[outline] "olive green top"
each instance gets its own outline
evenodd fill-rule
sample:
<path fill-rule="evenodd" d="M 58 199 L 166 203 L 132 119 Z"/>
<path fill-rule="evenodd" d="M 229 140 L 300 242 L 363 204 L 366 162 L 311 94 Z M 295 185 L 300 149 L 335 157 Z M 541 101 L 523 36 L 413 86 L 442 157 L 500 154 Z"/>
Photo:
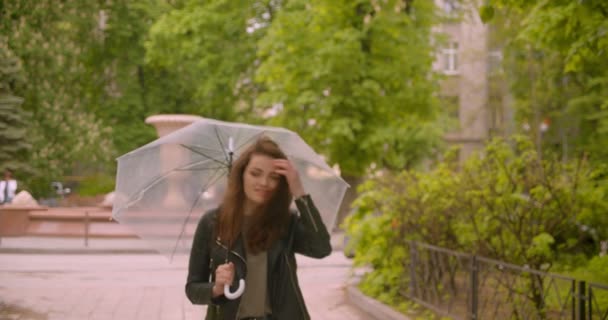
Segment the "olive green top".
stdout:
<path fill-rule="evenodd" d="M 263 251 L 252 255 L 245 239 L 247 273 L 245 281 L 245 290 L 241 298 L 238 314 L 240 318 L 249 317 L 261 317 L 272 312 L 269 303 L 267 285 L 267 251 Z M 251 221 L 245 217 L 243 228 L 243 232 L 246 240 L 246 235 Z"/>

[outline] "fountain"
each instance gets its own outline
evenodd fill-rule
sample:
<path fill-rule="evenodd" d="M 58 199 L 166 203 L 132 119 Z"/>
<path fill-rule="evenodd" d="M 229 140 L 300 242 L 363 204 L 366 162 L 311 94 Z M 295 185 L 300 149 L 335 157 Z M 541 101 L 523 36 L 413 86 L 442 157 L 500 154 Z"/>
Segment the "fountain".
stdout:
<path fill-rule="evenodd" d="M 155 127 L 159 138 L 169 134 L 194 122 L 203 118 L 199 116 L 192 115 L 170 114 L 161 114 L 148 117 L 145 122 Z M 179 186 L 174 179 L 168 181 L 168 189 L 163 203 L 166 208 L 176 207 L 184 202 L 179 199 L 180 195 Z M 184 150 L 178 151 L 174 148 L 166 147 L 165 148 L 161 147 L 161 159 L 162 163 L 168 165 L 167 169 L 171 167 L 171 162 L 182 157 L 186 157 L 187 155 Z"/>
<path fill-rule="evenodd" d="M 161 114 L 159 115 L 154 115 L 146 118 L 145 123 L 154 126 L 156 130 L 159 137 L 162 137 L 172 132 L 188 125 L 198 120 L 203 119 L 202 117 L 194 115 L 172 114 Z"/>

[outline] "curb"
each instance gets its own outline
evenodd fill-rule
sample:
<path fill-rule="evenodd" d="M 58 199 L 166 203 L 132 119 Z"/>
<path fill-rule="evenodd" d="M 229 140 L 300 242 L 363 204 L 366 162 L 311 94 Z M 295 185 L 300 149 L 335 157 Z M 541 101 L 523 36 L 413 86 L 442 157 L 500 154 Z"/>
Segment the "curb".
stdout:
<path fill-rule="evenodd" d="M 117 254 L 158 254 L 156 251 L 148 249 L 118 249 L 96 248 L 56 248 L 52 249 L 38 248 L 4 248 L 0 247 L 0 254 L 47 254 L 52 255 L 57 254 L 64 255 L 68 255 L 75 254 L 73 255 L 84 254 L 82 255 L 91 254 L 108 254 L 112 255 Z"/>
<path fill-rule="evenodd" d="M 349 283 L 346 288 L 346 297 L 349 303 L 368 315 L 370 319 L 381 320 L 411 320 L 410 318 L 396 311 L 389 306 L 379 301 L 369 297 L 362 293 L 355 285 L 357 284 Z"/>

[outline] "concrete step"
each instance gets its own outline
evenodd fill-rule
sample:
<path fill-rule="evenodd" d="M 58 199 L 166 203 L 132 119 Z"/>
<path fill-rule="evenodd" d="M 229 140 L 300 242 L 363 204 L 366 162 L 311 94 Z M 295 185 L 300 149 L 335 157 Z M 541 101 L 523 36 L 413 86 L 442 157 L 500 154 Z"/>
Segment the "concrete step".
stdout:
<path fill-rule="evenodd" d="M 56 208 L 50 208 L 44 211 L 34 211 L 30 212 L 28 225 L 23 236 L 41 238 L 78 238 L 123 239 L 138 238 L 132 229 L 112 219 L 112 215 L 110 210 L 96 207 L 60 207 Z M 150 224 L 146 226 L 146 234 L 150 236 L 157 235 L 151 238 L 161 239 L 164 237 L 174 238 L 180 232 L 182 241 L 191 241 L 197 226 L 197 222 L 193 219 L 188 222 L 183 230 L 181 228 L 181 223 L 176 223 L 175 219 L 168 217 L 166 221 L 159 222 L 158 224 Z"/>
<path fill-rule="evenodd" d="M 28 236 L 45 237 L 85 237 L 86 234 L 88 237 L 111 238 L 133 238 L 137 236 L 128 228 L 115 222 L 89 222 L 87 231 L 87 224 L 83 221 L 52 221 L 40 219 L 34 221 L 30 221 L 26 232 Z"/>
<path fill-rule="evenodd" d="M 46 211 L 31 212 L 29 218 L 29 224 L 26 231 L 27 236 L 42 237 L 83 237 L 87 236 L 93 238 L 136 238 L 135 234 L 127 227 L 111 219 L 111 211 L 106 209 L 94 207 L 77 207 L 69 208 L 62 207 L 60 208 L 50 208 Z"/>
<path fill-rule="evenodd" d="M 85 219 L 89 219 L 89 221 L 112 221 L 112 214 L 110 210 L 106 210 L 102 208 L 92 207 L 63 207 L 59 208 L 48 208 L 48 210 L 30 212 L 29 217 L 31 221 L 84 221 Z"/>
<path fill-rule="evenodd" d="M 91 238 L 137 238 L 136 233 L 130 228 L 112 219 L 111 211 L 93 207 L 64 207 L 60 208 L 50 208 L 46 211 L 30 212 L 29 217 L 29 221 L 25 236 L 40 237 L 83 237 L 87 236 Z M 167 216 L 152 217 L 148 216 L 140 222 L 149 224 L 144 225 L 146 234 L 155 238 L 169 237 L 174 238 L 178 232 L 183 232 L 181 239 L 191 240 L 198 222 L 193 219 L 186 224 L 185 229 L 181 231 L 182 226 L 182 222 L 174 217 Z"/>

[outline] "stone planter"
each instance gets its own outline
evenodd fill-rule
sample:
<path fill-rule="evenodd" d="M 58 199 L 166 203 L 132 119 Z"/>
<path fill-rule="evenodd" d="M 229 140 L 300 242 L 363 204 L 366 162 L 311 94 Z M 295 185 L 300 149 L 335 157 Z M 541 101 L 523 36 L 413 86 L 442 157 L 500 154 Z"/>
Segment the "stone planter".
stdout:
<path fill-rule="evenodd" d="M 29 222 L 30 213 L 34 211 L 45 211 L 49 208 L 43 206 L 21 205 L 14 205 L 10 204 L 1 206 L 0 207 L 0 236 L 22 236 L 26 235 Z"/>

